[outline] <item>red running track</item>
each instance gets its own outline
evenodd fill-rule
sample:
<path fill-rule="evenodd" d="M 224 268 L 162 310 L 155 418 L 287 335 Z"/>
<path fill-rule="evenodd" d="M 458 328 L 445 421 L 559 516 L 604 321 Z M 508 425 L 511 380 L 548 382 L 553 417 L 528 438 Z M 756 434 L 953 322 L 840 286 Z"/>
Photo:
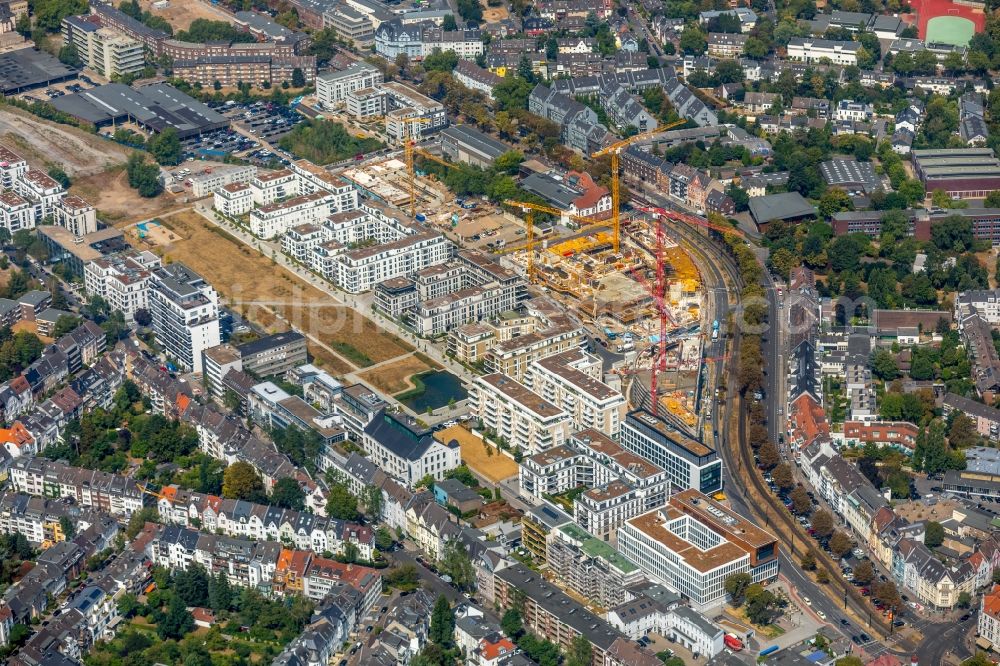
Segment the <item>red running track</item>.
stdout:
<path fill-rule="evenodd" d="M 950 0 L 912 0 L 911 5 L 919 17 L 918 34 L 920 39 L 926 39 L 927 24 L 930 19 L 941 16 L 960 16 L 973 22 L 975 26 L 975 32 L 982 32 L 985 27 L 985 15 L 982 9 L 967 6 L 954 3 Z"/>

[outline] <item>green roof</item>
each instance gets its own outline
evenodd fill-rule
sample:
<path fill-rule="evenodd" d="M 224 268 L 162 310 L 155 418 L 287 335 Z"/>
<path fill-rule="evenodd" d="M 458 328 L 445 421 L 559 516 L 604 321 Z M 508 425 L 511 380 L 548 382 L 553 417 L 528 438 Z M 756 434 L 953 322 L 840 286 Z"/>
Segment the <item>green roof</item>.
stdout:
<path fill-rule="evenodd" d="M 604 559 L 616 568 L 624 573 L 630 573 L 638 569 L 636 565 L 622 555 L 609 544 L 598 539 L 574 523 L 569 523 L 558 528 L 570 537 L 581 542 L 581 550 L 589 556 Z"/>

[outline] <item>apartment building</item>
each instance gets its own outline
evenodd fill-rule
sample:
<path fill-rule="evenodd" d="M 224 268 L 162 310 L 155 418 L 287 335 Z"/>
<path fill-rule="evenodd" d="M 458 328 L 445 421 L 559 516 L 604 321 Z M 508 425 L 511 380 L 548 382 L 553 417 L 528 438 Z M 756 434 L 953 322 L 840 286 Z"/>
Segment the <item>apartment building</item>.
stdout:
<path fill-rule="evenodd" d="M 39 546 L 46 543 L 58 543 L 66 540 L 67 536 L 62 529 L 62 518 L 70 519 L 82 527 L 86 526 L 88 517 L 86 511 L 60 500 L 38 497 L 23 493 L 5 492 L 0 495 L 0 532 L 7 534 L 21 533 L 32 545 Z"/>
<path fill-rule="evenodd" d="M 619 441 L 625 449 L 654 463 L 665 471 L 672 486 L 680 490 L 693 489 L 708 494 L 722 490 L 722 464 L 716 451 L 701 443 L 687 437 L 669 426 L 666 422 L 642 408 L 629 413 L 622 425 Z"/>
<path fill-rule="evenodd" d="M 398 144 L 411 137 L 418 138 L 444 127 L 449 123 L 443 105 L 421 93 L 412 87 L 397 81 L 381 83 L 381 89 L 386 93 L 387 111 L 385 121 L 387 135 Z M 426 122 L 421 123 L 412 123 L 411 118 L 423 118 Z"/>
<path fill-rule="evenodd" d="M 721 33 L 709 33 L 707 40 L 709 55 L 724 58 L 737 58 L 742 54 L 749 36 L 745 34 Z"/>
<path fill-rule="evenodd" d="M 81 507 L 94 509 L 119 517 L 127 518 L 142 508 L 144 495 L 134 480 L 119 475 L 71 466 L 41 458 L 23 456 L 14 461 L 10 469 L 9 481 L 14 491 L 32 495 L 51 498 L 71 498 Z"/>
<path fill-rule="evenodd" d="M 65 228 L 75 236 L 80 237 L 96 232 L 98 228 L 96 209 L 82 198 L 75 195 L 67 195 L 54 205 L 54 220 L 56 224 Z"/>
<path fill-rule="evenodd" d="M 324 108 L 333 108 L 345 105 L 349 94 L 360 90 L 377 88 L 383 83 L 384 77 L 381 70 L 366 62 L 361 61 L 353 63 L 344 69 L 326 72 L 318 75 L 316 80 L 317 98 Z"/>
<path fill-rule="evenodd" d="M 988 593 L 983 595 L 980 601 L 980 612 L 978 618 L 978 633 L 981 638 L 989 642 L 993 649 L 1000 645 L 1000 586 L 994 585 Z"/>
<path fill-rule="evenodd" d="M 243 368 L 241 357 L 237 348 L 227 343 L 205 349 L 202 353 L 203 380 L 210 395 L 217 400 L 225 399 L 226 387 L 223 381 L 230 370 L 242 372 Z"/>
<path fill-rule="evenodd" d="M 158 342 L 163 345 L 168 355 L 183 367 L 197 373 L 202 372 L 202 351 L 220 344 L 219 303 L 218 293 L 201 276 L 182 264 L 175 263 L 153 269 L 149 295 L 149 307 L 152 318 L 152 327 Z"/>
<path fill-rule="evenodd" d="M 488 371 L 509 376 L 519 381 L 523 380 L 531 364 L 537 359 L 574 349 L 579 349 L 585 342 L 585 336 L 582 329 L 567 321 L 562 322 L 500 341 L 489 349 L 485 356 L 485 364 Z"/>
<path fill-rule="evenodd" d="M 525 377 L 525 385 L 553 404 L 561 408 L 570 415 L 576 430 L 595 429 L 610 437 L 617 437 L 626 409 L 626 400 L 622 394 L 601 381 L 602 365 L 598 357 L 578 349 L 574 349 L 533 361 Z"/>
<path fill-rule="evenodd" d="M 644 574 L 635 564 L 629 561 L 609 545 L 575 524 L 569 523 L 553 530 L 547 544 L 545 560 L 549 570 L 571 589 L 602 608 L 612 608 L 630 599 L 633 595 L 626 589 L 644 580 Z"/>
<path fill-rule="evenodd" d="M 262 377 L 281 375 L 308 362 L 306 338 L 295 330 L 266 336 L 240 345 L 236 347 L 241 359 L 243 371 Z"/>
<path fill-rule="evenodd" d="M 149 291 L 152 271 L 161 267 L 161 259 L 151 252 L 143 250 L 128 250 L 123 252 L 95 259 L 87 263 L 84 268 L 84 283 L 87 294 L 100 296 L 106 300 L 111 310 L 121 311 L 128 322 L 133 321 L 136 311 L 140 309 L 149 310 Z"/>
<path fill-rule="evenodd" d="M 393 278 L 412 274 L 429 267 L 446 262 L 452 255 L 454 247 L 444 236 L 435 232 L 413 230 L 408 234 L 384 244 L 345 250 L 341 247 L 332 248 L 324 245 L 316 249 L 317 260 L 325 277 L 347 292 L 355 294 L 371 290 L 380 282 Z"/>
<path fill-rule="evenodd" d="M 461 58 L 470 60 L 483 53 L 484 47 L 479 30 L 445 30 L 429 22 L 410 24 L 404 22 L 402 18 L 394 18 L 379 25 L 375 32 L 375 52 L 391 61 L 401 54 L 417 60 L 429 56 L 436 50 L 453 52 Z"/>
<path fill-rule="evenodd" d="M 789 42 L 787 48 L 787 54 L 790 59 L 794 59 L 809 63 L 818 63 L 824 59 L 828 59 L 832 64 L 845 66 L 852 65 L 857 65 L 857 54 L 862 45 L 858 42 L 842 41 L 797 37 L 793 37 Z"/>
<path fill-rule="evenodd" d="M 455 79 L 470 89 L 482 92 L 489 100 L 493 101 L 493 90 L 502 80 L 502 78 L 490 71 L 480 67 L 471 60 L 460 60 L 453 72 Z"/>
<path fill-rule="evenodd" d="M 144 47 L 142 43 L 108 27 L 101 27 L 100 18 L 94 14 L 78 16 L 69 16 L 63 19 L 62 28 L 64 43 L 74 47 L 85 66 L 110 79 L 115 76 L 123 76 L 141 71 L 145 65 L 145 56 Z"/>
<path fill-rule="evenodd" d="M 190 178 L 192 195 L 199 198 L 209 196 L 225 186 L 232 184 L 249 184 L 257 174 L 257 167 L 252 165 L 229 165 L 225 166 L 218 166 Z"/>
<path fill-rule="evenodd" d="M 953 393 L 946 393 L 942 401 L 944 417 L 948 417 L 954 410 L 964 414 L 972 419 L 979 434 L 993 442 L 1000 441 L 1000 409 L 994 408 Z"/>
<path fill-rule="evenodd" d="M 415 421 L 404 416 L 390 414 L 382 410 L 364 429 L 362 444 L 373 463 L 411 489 L 415 483 L 429 474 L 437 480 L 443 480 L 444 474 L 461 463 L 458 441 L 439 442 L 430 430 L 418 426 Z"/>
<path fill-rule="evenodd" d="M 374 26 L 369 17 L 342 3 L 324 12 L 323 17 L 323 27 L 331 29 L 342 39 L 361 47 L 368 47 L 374 41 Z"/>
<path fill-rule="evenodd" d="M 725 580 L 734 573 L 749 573 L 756 583 L 774 579 L 778 573 L 778 545 L 776 537 L 749 522 L 714 500 L 695 490 L 684 490 L 672 496 L 665 507 L 627 521 L 618 531 L 618 549 L 625 557 L 634 562 L 652 578 L 672 587 L 688 598 L 693 606 L 702 608 L 718 604 L 726 598 Z"/>
<path fill-rule="evenodd" d="M 362 88 L 348 93 L 346 104 L 346 111 L 353 118 L 364 121 L 370 119 L 380 118 L 384 116 L 386 111 L 386 94 L 380 88 Z"/>
<path fill-rule="evenodd" d="M 289 169 L 282 169 L 267 174 L 259 173 L 250 181 L 250 188 L 253 205 L 264 206 L 272 204 L 279 200 L 301 195 L 298 175 Z"/>
<path fill-rule="evenodd" d="M 323 447 L 330 447 L 346 439 L 346 431 L 340 427 L 335 416 L 322 413 L 297 395 L 292 395 L 269 380 L 254 385 L 248 393 L 247 410 L 252 420 L 266 430 L 283 430 L 292 427 L 304 432 L 311 432 L 316 436 Z"/>
<path fill-rule="evenodd" d="M 468 403 L 472 414 L 481 420 L 486 429 L 505 441 L 513 448 L 519 449 L 529 455 L 563 445 L 572 429 L 572 424 L 569 414 L 557 407 L 512 378 L 497 373 L 476 378 L 469 393 Z"/>
<path fill-rule="evenodd" d="M 335 195 L 324 191 L 320 191 L 261 206 L 250 211 L 249 226 L 251 232 L 259 238 L 270 239 L 283 234 L 291 227 L 308 223 L 316 223 L 337 212 Z"/>
<path fill-rule="evenodd" d="M 891 447 L 908 454 L 912 453 L 919 430 L 917 426 L 909 422 L 877 421 L 845 421 L 843 432 L 843 444 L 850 447 L 863 447 L 868 441 L 879 447 Z"/>
<path fill-rule="evenodd" d="M 20 230 L 35 228 L 35 217 L 34 208 L 29 201 L 12 191 L 8 190 L 0 193 L 0 225 L 12 235 Z"/>
<path fill-rule="evenodd" d="M 228 217 L 233 218 L 248 214 L 253 208 L 253 199 L 251 186 L 247 183 L 237 182 L 224 185 L 214 191 L 213 200 L 213 208 Z"/>
<path fill-rule="evenodd" d="M 65 195 L 65 189 L 56 181 L 41 170 L 29 168 L 20 179 L 14 181 L 14 192 L 30 202 L 33 206 L 35 225 L 39 224 L 48 216 L 55 216 L 56 205 L 60 202 Z"/>

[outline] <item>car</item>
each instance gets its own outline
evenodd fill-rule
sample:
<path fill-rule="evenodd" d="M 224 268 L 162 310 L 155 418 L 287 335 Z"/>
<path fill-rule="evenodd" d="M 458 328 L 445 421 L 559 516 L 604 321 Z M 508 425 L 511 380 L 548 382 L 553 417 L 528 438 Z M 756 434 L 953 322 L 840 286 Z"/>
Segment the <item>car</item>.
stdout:
<path fill-rule="evenodd" d="M 851 639 L 855 644 L 860 645 L 862 644 L 862 641 L 859 635 L 852 635 Z"/>
<path fill-rule="evenodd" d="M 849 622 L 846 618 L 841 618 L 839 621 L 841 625 L 842 626 L 846 627 L 850 626 Z"/>
<path fill-rule="evenodd" d="M 826 620 L 827 618 L 826 614 L 821 610 L 817 610 L 817 614 L 822 620 Z"/>
<path fill-rule="evenodd" d="M 965 613 L 960 617 L 959 622 L 963 623 L 967 621 L 971 618 L 971 614 L 967 613 Z"/>
<path fill-rule="evenodd" d="M 811 600 L 808 597 L 804 596 L 802 598 L 803 604 L 804 602 L 807 606 L 811 606 L 812 604 Z"/>
<path fill-rule="evenodd" d="M 862 639 L 863 642 L 867 643 L 872 641 L 873 639 L 866 633 L 862 633 L 858 636 Z"/>
<path fill-rule="evenodd" d="M 905 621 L 901 620 L 897 620 L 893 622 L 893 626 L 897 628 L 905 626 Z"/>

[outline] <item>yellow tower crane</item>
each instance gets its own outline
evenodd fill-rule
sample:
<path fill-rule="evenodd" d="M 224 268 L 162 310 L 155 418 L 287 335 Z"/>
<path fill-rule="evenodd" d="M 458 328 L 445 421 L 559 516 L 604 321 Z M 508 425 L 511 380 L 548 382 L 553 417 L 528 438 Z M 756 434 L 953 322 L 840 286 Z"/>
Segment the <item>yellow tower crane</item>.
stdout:
<path fill-rule="evenodd" d="M 431 122 L 428 118 L 418 116 L 405 119 L 403 123 L 409 126 L 409 131 L 404 140 L 404 152 L 409 181 L 410 214 L 412 218 L 415 216 L 416 196 L 416 184 L 414 172 L 414 153 L 416 149 L 416 142 L 415 137 L 420 133 L 419 125 L 428 124 Z"/>
<path fill-rule="evenodd" d="M 674 128 L 687 122 L 686 120 L 679 120 L 633 136 L 606 147 L 592 154 L 591 158 L 597 158 L 607 155 L 611 156 L 612 213 L 613 245 L 613 251 L 617 254 L 620 249 L 620 176 L 619 154 L 621 150 L 632 144 L 647 138 L 655 134 Z"/>
<path fill-rule="evenodd" d="M 581 228 L 595 226 L 606 225 L 607 221 L 574 215 L 562 210 L 534 203 L 514 200 L 503 200 L 503 204 L 520 210 L 525 214 L 526 234 L 525 247 L 527 251 L 527 271 L 529 282 L 534 282 L 534 215 L 536 211 L 550 214 L 561 217 L 565 217 L 581 223 Z"/>

